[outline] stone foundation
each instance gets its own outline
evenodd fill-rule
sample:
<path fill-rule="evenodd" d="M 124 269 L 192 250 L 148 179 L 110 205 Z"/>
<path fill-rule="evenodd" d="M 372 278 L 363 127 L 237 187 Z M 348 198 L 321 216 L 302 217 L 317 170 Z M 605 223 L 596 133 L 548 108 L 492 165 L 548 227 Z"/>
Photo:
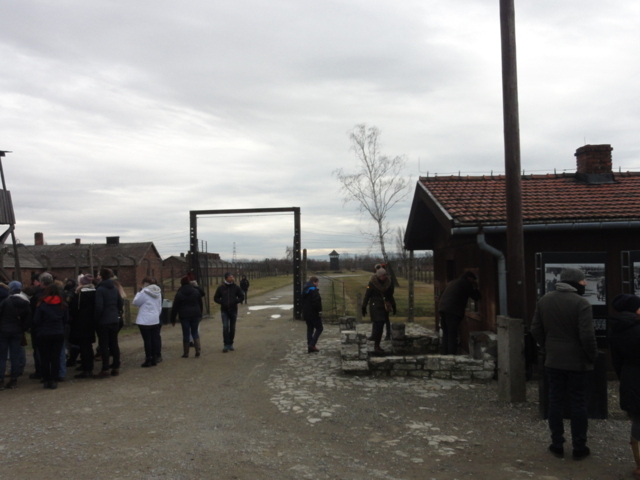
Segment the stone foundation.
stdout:
<path fill-rule="evenodd" d="M 419 377 L 427 379 L 446 379 L 464 382 L 484 382 L 493 379 L 495 367 L 495 357 L 487 352 L 487 349 L 477 349 L 475 353 L 482 358 L 475 358 L 465 355 L 455 356 L 438 354 L 440 341 L 436 333 L 418 325 L 397 323 L 392 323 L 392 340 L 380 344 L 388 353 L 383 357 L 373 356 L 373 342 L 367 341 L 371 331 L 371 323 L 356 324 L 355 317 L 340 317 L 342 367 L 343 373 L 360 375 Z"/>

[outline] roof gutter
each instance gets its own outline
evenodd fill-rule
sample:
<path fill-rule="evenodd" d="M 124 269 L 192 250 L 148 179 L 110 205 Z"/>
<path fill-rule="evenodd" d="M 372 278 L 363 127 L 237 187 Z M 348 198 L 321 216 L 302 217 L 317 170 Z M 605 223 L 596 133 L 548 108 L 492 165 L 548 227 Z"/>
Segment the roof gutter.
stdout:
<path fill-rule="evenodd" d="M 486 243 L 484 233 L 480 232 L 477 236 L 477 244 L 480 249 L 488 252 L 497 258 L 498 266 L 498 278 L 499 300 L 499 310 L 498 314 L 504 316 L 508 316 L 507 305 L 507 276 L 505 256 L 501 251 Z"/>
<path fill-rule="evenodd" d="M 625 229 L 640 228 L 640 221 L 620 221 L 618 222 L 595 222 L 577 223 L 579 222 L 563 223 L 531 224 L 525 224 L 522 231 L 548 231 L 587 230 L 614 229 Z M 506 233 L 506 225 L 490 225 L 486 226 L 452 227 L 451 231 L 451 235 L 468 235 L 477 234 L 481 232 L 488 233 Z"/>

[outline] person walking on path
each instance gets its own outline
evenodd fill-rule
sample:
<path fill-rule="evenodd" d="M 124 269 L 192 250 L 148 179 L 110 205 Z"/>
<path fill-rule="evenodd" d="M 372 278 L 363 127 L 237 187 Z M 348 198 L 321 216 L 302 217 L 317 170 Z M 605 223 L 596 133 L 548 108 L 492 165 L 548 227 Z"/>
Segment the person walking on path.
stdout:
<path fill-rule="evenodd" d="M 241 280 L 240 283 L 240 288 L 242 289 L 244 296 L 244 303 L 248 303 L 248 290 L 250 285 L 249 281 L 245 275 L 243 275 Z"/>
<path fill-rule="evenodd" d="M 319 338 L 323 330 L 322 317 L 322 302 L 318 287 L 319 285 L 319 279 L 315 276 L 311 276 L 304 286 L 302 294 L 302 309 L 303 317 L 307 325 L 307 335 L 308 353 L 315 353 L 320 350 L 316 347 Z"/>
<path fill-rule="evenodd" d="M 92 275 L 87 274 L 80 276 L 76 290 L 69 303 L 69 307 L 71 322 L 70 337 L 70 341 L 78 345 L 80 350 L 80 366 L 81 372 L 73 377 L 77 379 L 93 378 L 94 361 L 93 346 L 96 340 L 96 325 L 94 316 L 95 312 L 96 290 Z"/>
<path fill-rule="evenodd" d="M 57 382 L 60 369 L 60 353 L 64 346 L 64 326 L 69 323 L 69 313 L 67 303 L 58 286 L 53 284 L 46 287 L 36 309 L 33 319 L 33 325 L 37 327 L 38 331 L 36 339 L 40 354 L 42 375 L 45 389 L 57 389 Z"/>
<path fill-rule="evenodd" d="M 17 387 L 17 380 L 21 373 L 22 365 L 22 343 L 25 333 L 29 328 L 31 324 L 31 310 L 28 296 L 21 291 L 22 285 L 19 281 L 13 281 L 8 284 L 9 295 L 0 305 L 0 390 L 5 389 L 4 379 L 6 367 L 7 353 L 9 353 L 11 365 L 11 379 L 5 388 L 12 389 Z"/>
<path fill-rule="evenodd" d="M 636 480 L 640 480 L 640 332 L 640 297 L 629 294 L 620 294 L 613 299 L 612 306 L 616 313 L 608 318 L 608 339 L 613 367 L 619 379 L 619 403 L 622 410 L 626 411 L 632 423 L 631 427 L 630 444 L 636 467 L 632 474 Z"/>
<path fill-rule="evenodd" d="M 480 300 L 481 296 L 480 292 L 477 287 L 477 277 L 473 272 L 467 271 L 462 276 L 446 285 L 439 298 L 438 306 L 438 310 L 440 314 L 442 334 L 440 353 L 443 355 L 456 355 L 458 347 L 458 340 L 460 325 L 463 319 L 468 299 L 471 298 L 476 301 Z"/>
<path fill-rule="evenodd" d="M 195 356 L 199 357 L 201 353 L 201 343 L 199 333 L 199 324 L 202 318 L 203 304 L 201 290 L 192 284 L 188 275 L 181 278 L 181 285 L 175 296 L 171 312 L 171 323 L 174 327 L 178 316 L 182 327 L 183 339 L 183 353 L 182 358 L 188 358 L 191 339 L 192 337 L 195 349 Z"/>
<path fill-rule="evenodd" d="M 362 315 L 366 317 L 367 309 L 367 305 L 370 304 L 370 313 L 373 324 L 372 333 L 374 344 L 374 354 L 378 356 L 384 356 L 385 352 L 380 345 L 382 338 L 385 322 L 389 321 L 389 316 L 390 312 L 396 313 L 396 303 L 393 294 L 393 285 L 384 268 L 380 268 L 371 279 L 367 287 L 362 306 Z"/>
<path fill-rule="evenodd" d="M 221 305 L 221 312 L 223 331 L 223 353 L 230 351 L 234 351 L 234 344 L 237 316 L 237 305 L 242 303 L 244 299 L 244 295 L 240 287 L 234 283 L 234 276 L 229 272 L 224 273 L 224 283 L 219 286 L 216 290 L 213 301 Z"/>
<path fill-rule="evenodd" d="M 118 290 L 113 280 L 113 272 L 107 268 L 102 268 L 99 275 L 101 279 L 96 288 L 96 298 L 94 315 L 98 337 L 99 347 L 102 359 L 102 366 L 101 371 L 95 378 L 105 378 L 110 375 L 115 376 L 119 375 L 120 363 L 120 350 L 118 340 L 118 336 L 123 309 L 123 299 Z M 109 358 L 113 356 L 113 364 L 109 365 Z"/>
<path fill-rule="evenodd" d="M 591 305 L 583 296 L 587 282 L 583 271 L 576 268 L 566 268 L 561 271 L 560 280 L 556 285 L 556 290 L 546 294 L 538 301 L 531 326 L 531 333 L 545 356 L 544 365 L 549 387 L 548 408 L 548 423 L 551 433 L 552 444 L 547 449 L 558 458 L 564 456 L 564 426 L 563 421 L 566 395 L 571 402 L 571 432 L 574 459 L 583 459 L 591 453 L 587 445 L 588 417 L 587 404 L 587 372 L 593 370 L 597 355 L 597 347 Z"/>
<path fill-rule="evenodd" d="M 143 340 L 145 355 L 145 361 L 140 367 L 149 367 L 157 365 L 157 360 L 160 355 L 160 317 L 162 310 L 162 292 L 155 279 L 146 276 L 142 281 L 142 288 L 135 296 L 133 300 L 133 305 L 139 308 L 136 320 L 138 326 Z"/>

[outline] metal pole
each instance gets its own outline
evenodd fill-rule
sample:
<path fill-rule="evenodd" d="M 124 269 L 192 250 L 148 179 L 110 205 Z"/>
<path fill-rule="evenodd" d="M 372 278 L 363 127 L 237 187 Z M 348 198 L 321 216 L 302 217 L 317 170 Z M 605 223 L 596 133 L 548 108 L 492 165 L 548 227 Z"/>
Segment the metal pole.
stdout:
<path fill-rule="evenodd" d="M 501 43 L 502 47 L 503 103 L 506 195 L 507 227 L 507 249 L 508 307 L 510 315 L 514 318 L 526 319 L 526 296 L 522 205 L 519 118 L 517 79 L 514 0 L 500 0 Z"/>

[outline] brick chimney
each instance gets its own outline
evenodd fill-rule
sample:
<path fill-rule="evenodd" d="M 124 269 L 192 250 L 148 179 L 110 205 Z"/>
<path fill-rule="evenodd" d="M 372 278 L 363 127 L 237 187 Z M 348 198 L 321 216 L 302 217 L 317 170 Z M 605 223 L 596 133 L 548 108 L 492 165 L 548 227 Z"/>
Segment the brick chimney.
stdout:
<path fill-rule="evenodd" d="M 605 144 L 603 145 L 586 145 L 577 149 L 575 155 L 577 159 L 577 172 L 587 174 L 608 174 L 612 173 L 612 157 L 611 153 L 613 149 L 611 145 Z"/>
<path fill-rule="evenodd" d="M 44 237 L 42 232 L 36 232 L 34 236 L 34 245 L 44 245 Z"/>
<path fill-rule="evenodd" d="M 81 240 L 80 238 L 76 238 L 75 241 L 75 245 L 81 245 Z"/>
<path fill-rule="evenodd" d="M 576 178 L 580 181 L 587 183 L 594 184 L 609 183 L 613 182 L 612 165 L 612 153 L 613 148 L 606 143 L 601 145 L 585 145 L 577 149 L 575 154 L 577 161 L 577 167 Z"/>

